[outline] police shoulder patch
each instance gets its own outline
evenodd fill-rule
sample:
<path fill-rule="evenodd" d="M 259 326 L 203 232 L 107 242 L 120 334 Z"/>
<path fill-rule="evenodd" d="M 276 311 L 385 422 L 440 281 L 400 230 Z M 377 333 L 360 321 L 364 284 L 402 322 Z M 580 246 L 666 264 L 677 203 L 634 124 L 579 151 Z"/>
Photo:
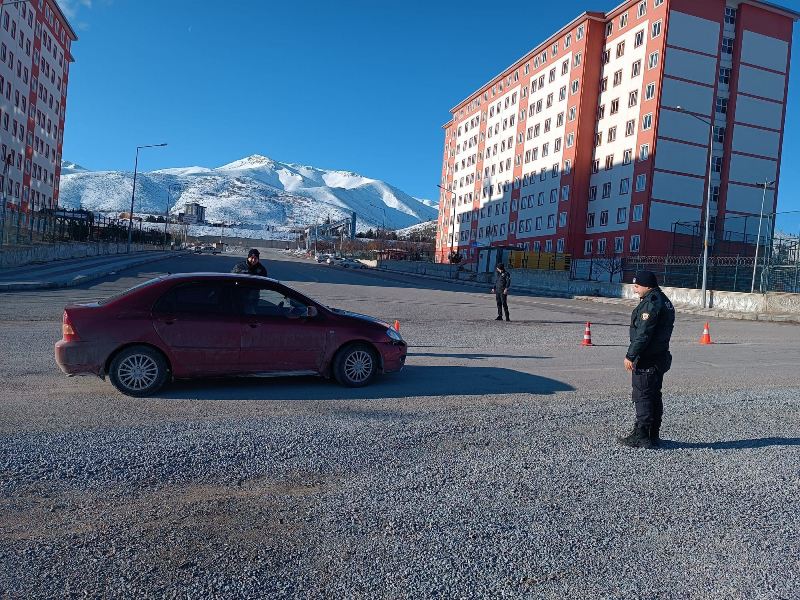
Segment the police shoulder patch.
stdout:
<path fill-rule="evenodd" d="M 644 313 L 642 313 L 641 318 L 643 320 L 648 320 L 650 316 L 650 314 L 646 312 Z"/>

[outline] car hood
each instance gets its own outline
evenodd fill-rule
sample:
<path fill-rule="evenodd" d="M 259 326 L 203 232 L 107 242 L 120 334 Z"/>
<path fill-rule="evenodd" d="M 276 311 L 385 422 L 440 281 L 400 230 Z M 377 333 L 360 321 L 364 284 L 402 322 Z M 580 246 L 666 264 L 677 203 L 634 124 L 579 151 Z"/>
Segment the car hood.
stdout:
<path fill-rule="evenodd" d="M 387 328 L 391 327 L 389 324 L 376 318 L 371 316 L 330 307 L 328 307 L 332 312 L 338 315 L 359 320 L 368 322 Z"/>

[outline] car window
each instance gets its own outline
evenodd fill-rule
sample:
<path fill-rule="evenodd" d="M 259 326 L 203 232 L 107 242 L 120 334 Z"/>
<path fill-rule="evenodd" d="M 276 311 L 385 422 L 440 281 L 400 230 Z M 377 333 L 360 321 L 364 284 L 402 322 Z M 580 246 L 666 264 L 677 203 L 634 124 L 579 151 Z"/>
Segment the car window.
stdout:
<path fill-rule="evenodd" d="M 305 309 L 307 305 L 298 299 L 288 295 L 282 291 L 266 288 L 258 288 L 245 286 L 237 289 L 239 302 L 238 303 L 240 311 L 247 315 L 267 316 L 286 317 L 293 308 Z"/>
<path fill-rule="evenodd" d="M 219 283 L 194 283 L 176 286 L 164 294 L 157 302 L 154 308 L 154 312 L 163 313 L 204 314 L 222 314 L 228 312 L 228 304 L 225 299 L 224 287 Z"/>
<path fill-rule="evenodd" d="M 160 282 L 162 278 L 161 277 L 157 277 L 144 282 L 137 285 L 112 296 L 99 301 L 98 304 L 103 305 L 110 303 L 126 296 L 141 289 Z"/>

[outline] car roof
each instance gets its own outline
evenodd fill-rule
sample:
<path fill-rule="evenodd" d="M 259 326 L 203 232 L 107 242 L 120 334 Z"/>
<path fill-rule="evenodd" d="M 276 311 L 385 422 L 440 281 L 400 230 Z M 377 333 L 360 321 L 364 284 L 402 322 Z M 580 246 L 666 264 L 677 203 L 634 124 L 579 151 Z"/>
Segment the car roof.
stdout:
<path fill-rule="evenodd" d="M 161 278 L 162 281 L 187 281 L 209 279 L 252 281 L 254 280 L 263 281 L 267 281 L 284 285 L 279 281 L 272 278 L 257 275 L 230 273 L 210 272 L 189 272 L 187 273 L 178 273 L 166 275 Z"/>

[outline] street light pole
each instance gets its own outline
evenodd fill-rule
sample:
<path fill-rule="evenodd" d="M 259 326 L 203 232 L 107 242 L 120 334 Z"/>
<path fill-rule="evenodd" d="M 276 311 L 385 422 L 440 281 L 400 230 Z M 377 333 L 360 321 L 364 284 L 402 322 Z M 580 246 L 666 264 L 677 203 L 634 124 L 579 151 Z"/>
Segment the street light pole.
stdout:
<path fill-rule="evenodd" d="M 167 146 L 166 142 L 159 144 L 137 146 L 136 150 L 136 154 L 131 203 L 129 217 L 127 248 L 126 253 L 130 253 L 132 237 L 132 230 L 133 216 L 135 196 L 136 182 L 138 170 L 138 162 L 139 150 L 144 148 L 161 147 Z"/>
<path fill-rule="evenodd" d="M 707 120 L 687 111 L 679 105 L 674 108 L 683 113 L 693 117 L 709 126 L 709 152 L 708 175 L 708 185 L 706 203 L 703 248 L 702 298 L 702 306 L 704 309 L 708 307 L 707 296 L 707 280 L 708 264 L 709 244 L 710 210 L 712 195 L 712 179 L 713 157 L 713 140 L 714 128 L 713 121 Z"/>
<path fill-rule="evenodd" d="M 452 194 L 452 198 L 448 199 L 452 204 L 452 211 L 447 211 L 453 213 L 448 215 L 447 220 L 447 231 L 449 236 L 451 234 L 449 233 L 450 227 L 450 221 L 451 217 L 454 217 L 455 209 L 455 204 L 454 199 L 456 195 L 455 191 L 451 191 L 439 184 L 436 186 L 448 194 Z M 455 229 L 454 229 L 450 243 L 450 252 L 448 258 L 453 255 L 453 245 L 455 234 Z"/>
<path fill-rule="evenodd" d="M 751 285 L 751 293 L 754 293 L 754 287 L 757 267 L 759 248 L 761 231 L 764 209 L 765 199 L 767 188 L 775 183 L 775 181 L 768 181 L 766 180 L 762 183 L 763 187 L 762 200 L 759 221 L 758 231 L 757 235 L 753 271 Z M 766 247 L 765 249 L 765 267 L 766 265 Z M 762 275 L 763 273 L 763 267 L 762 269 Z M 745 234 L 746 236 L 746 229 Z"/>

